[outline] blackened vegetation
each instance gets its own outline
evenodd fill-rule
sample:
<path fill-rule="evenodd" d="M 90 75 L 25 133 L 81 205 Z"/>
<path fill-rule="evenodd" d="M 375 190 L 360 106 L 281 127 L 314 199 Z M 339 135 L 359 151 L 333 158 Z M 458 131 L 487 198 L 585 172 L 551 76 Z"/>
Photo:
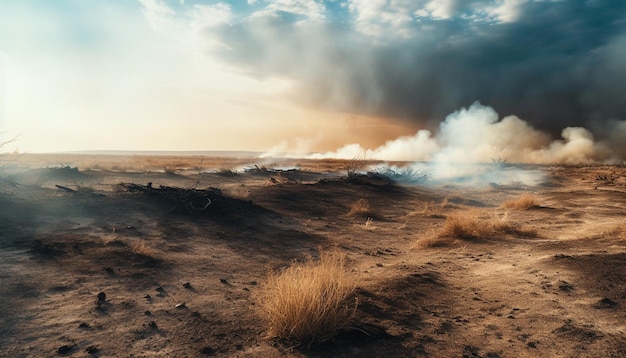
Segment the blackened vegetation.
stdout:
<path fill-rule="evenodd" d="M 203 211 L 209 207 L 217 196 L 222 196 L 221 190 L 217 188 L 202 189 L 190 188 L 183 188 L 159 185 L 159 187 L 153 187 L 152 182 L 145 185 L 129 183 L 121 183 L 120 185 L 125 188 L 128 192 L 142 192 L 171 202 L 175 205 L 169 211 L 173 211 L 181 208 L 185 210 L 189 213 Z"/>

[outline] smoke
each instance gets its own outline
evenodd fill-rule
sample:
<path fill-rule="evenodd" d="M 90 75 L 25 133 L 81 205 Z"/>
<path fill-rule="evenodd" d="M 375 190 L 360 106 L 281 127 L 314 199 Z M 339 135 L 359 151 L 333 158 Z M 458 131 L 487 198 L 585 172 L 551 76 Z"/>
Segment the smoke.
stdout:
<path fill-rule="evenodd" d="M 626 4 L 623 0 L 557 1 L 430 0 L 379 2 L 356 0 L 333 2 L 315 2 L 315 8 L 305 11 L 298 1 L 273 1 L 255 2 L 253 15 L 206 32 L 206 36 L 217 38 L 225 45 L 216 55 L 254 76 L 288 78 L 295 84 L 289 95 L 299 102 L 313 107 L 412 122 L 432 131 L 437 130 L 440 118 L 477 99 L 505 115 L 515 114 L 525 119 L 530 126 L 557 138 L 563 133 L 562 144 L 568 148 L 587 137 L 572 129 L 560 134 L 565 127 L 585 127 L 600 139 L 609 138 L 613 132 L 606 129 L 615 121 L 626 120 L 626 72 L 623 64 L 626 57 Z M 505 118 L 497 127 L 522 126 L 517 120 Z M 562 152 L 559 143 L 547 152 Z M 595 155 L 588 153 L 578 159 L 585 160 Z M 428 157 L 433 148 L 418 154 Z M 544 136 L 536 133 L 537 140 L 545 140 Z M 425 133 L 418 140 L 427 141 Z M 539 157 L 551 157 L 546 153 Z"/>
<path fill-rule="evenodd" d="M 596 141 L 590 131 L 581 127 L 568 127 L 562 130 L 561 139 L 551 140 L 548 134 L 534 128 L 527 122 L 515 116 L 500 118 L 493 108 L 476 102 L 467 108 L 463 108 L 447 116 L 434 134 L 428 130 L 420 130 L 415 135 L 400 137 L 374 149 L 367 149 L 358 144 L 349 144 L 330 152 L 313 154 L 307 157 L 314 159 L 328 159 L 333 158 L 350 160 L 361 159 L 371 159 L 385 161 L 401 161 L 410 162 L 411 171 L 422 174 L 427 173 L 430 180 L 482 185 L 490 183 L 506 184 L 511 183 L 534 185 L 543 180 L 543 173 L 539 170 L 527 170 L 511 164 L 621 164 L 626 163 L 623 146 L 618 144 L 626 140 L 626 121 L 614 122 L 612 137 L 602 141 Z M 402 168 L 391 167 L 395 172 L 403 172 Z"/>
<path fill-rule="evenodd" d="M 400 137 L 374 149 L 364 148 L 357 144 L 349 144 L 332 152 L 313 154 L 311 158 L 321 159 L 326 158 L 340 158 L 344 159 L 363 158 L 393 161 L 427 161 L 445 163 L 482 163 L 496 161 L 506 161 L 512 163 L 543 164 L 580 164 L 603 163 L 616 164 L 625 162 L 619 142 L 626 140 L 626 122 L 615 122 L 614 127 L 618 129 L 613 132 L 613 138 L 597 142 L 590 131 L 581 127 L 568 127 L 562 130 L 561 139 L 552 141 L 549 135 L 532 127 L 529 123 L 515 116 L 508 116 L 501 119 L 493 108 L 476 102 L 467 108 L 463 108 L 447 116 L 439 126 L 439 130 L 435 135 L 428 130 L 420 130 L 413 136 Z"/>

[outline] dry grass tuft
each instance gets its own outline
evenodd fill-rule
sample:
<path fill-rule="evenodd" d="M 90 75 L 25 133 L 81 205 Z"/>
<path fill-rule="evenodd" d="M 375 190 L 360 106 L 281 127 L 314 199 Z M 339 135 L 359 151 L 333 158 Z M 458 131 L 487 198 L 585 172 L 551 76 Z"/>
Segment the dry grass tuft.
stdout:
<path fill-rule="evenodd" d="M 142 241 L 132 241 L 127 244 L 133 254 L 143 257 L 148 258 L 156 259 L 158 256 L 158 252 L 151 246 L 147 245 L 145 241 L 141 240 Z"/>
<path fill-rule="evenodd" d="M 367 199 L 362 198 L 353 203 L 350 210 L 348 214 L 350 216 L 373 216 L 373 213 L 371 208 Z"/>
<path fill-rule="evenodd" d="M 490 238 L 494 238 L 499 235 L 511 231 L 512 227 L 507 221 L 505 217 L 503 218 L 494 217 L 490 218 L 484 218 L 464 212 L 465 213 L 458 213 L 448 216 L 442 231 L 438 234 L 441 236 L 458 239 Z"/>
<path fill-rule="evenodd" d="M 423 208 L 422 211 L 418 212 L 422 217 L 439 218 L 444 218 L 443 213 L 442 213 L 444 208 L 447 203 L 447 197 L 442 204 L 438 205 L 431 201 L 425 203 Z"/>
<path fill-rule="evenodd" d="M 599 237 L 606 239 L 608 239 L 621 240 L 626 241 L 626 227 L 622 226 L 623 225 L 619 225 L 608 231 L 603 232 Z"/>
<path fill-rule="evenodd" d="M 540 206 L 539 205 L 537 197 L 533 194 L 526 193 L 521 195 L 518 199 L 514 199 L 506 201 L 501 206 L 508 209 L 523 210 L 532 208 Z"/>
<path fill-rule="evenodd" d="M 495 240 L 502 239 L 509 235 L 526 236 L 535 236 L 536 232 L 521 228 L 509 222 L 506 214 L 501 216 L 496 215 L 489 217 L 481 216 L 476 213 L 467 211 L 460 213 L 455 213 L 447 217 L 445 224 L 440 230 L 418 240 L 417 247 L 421 248 L 443 246 L 447 245 L 457 240 L 473 241 L 478 240 Z"/>
<path fill-rule="evenodd" d="M 374 222 L 373 218 L 369 217 L 366 220 L 365 224 L 363 225 L 364 229 L 369 230 L 367 231 L 372 231 L 376 229 L 377 228 L 374 224 Z"/>
<path fill-rule="evenodd" d="M 416 247 L 420 249 L 442 247 L 447 246 L 453 243 L 454 239 L 452 238 L 440 236 L 436 232 L 431 232 L 426 235 L 419 238 L 415 244 Z"/>
<path fill-rule="evenodd" d="M 309 259 L 306 263 L 294 263 L 288 268 L 278 273 L 270 271 L 267 283 L 261 287 L 258 294 L 259 314 L 267 322 L 267 333 L 269 337 L 285 339 L 298 344 L 310 344 L 322 342 L 336 335 L 339 330 L 347 327 L 354 316 L 356 309 L 356 302 L 350 298 L 356 286 L 356 277 L 345 272 L 345 256 L 337 251 L 332 251 L 321 254 L 319 262 L 315 262 Z"/>

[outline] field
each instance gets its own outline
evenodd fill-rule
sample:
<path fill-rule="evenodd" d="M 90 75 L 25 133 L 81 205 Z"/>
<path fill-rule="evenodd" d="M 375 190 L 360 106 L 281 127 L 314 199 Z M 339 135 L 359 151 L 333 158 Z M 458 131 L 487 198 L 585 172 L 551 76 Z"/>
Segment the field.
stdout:
<path fill-rule="evenodd" d="M 541 175 L 532 185 L 511 179 L 474 185 L 452 180 L 405 182 L 360 169 L 380 163 L 343 161 L 283 160 L 249 158 L 65 155 L 4 156 L 0 175 L 0 356 L 13 357 L 194 357 L 215 356 L 254 357 L 626 357 L 626 168 L 621 166 L 500 166 Z M 335 336 L 322 342 L 298 342 L 270 337 L 266 321 L 260 313 L 268 280 L 285 268 L 316 259 L 331 251 L 345 256 L 345 270 L 357 282 L 349 298 L 355 314 Z"/>

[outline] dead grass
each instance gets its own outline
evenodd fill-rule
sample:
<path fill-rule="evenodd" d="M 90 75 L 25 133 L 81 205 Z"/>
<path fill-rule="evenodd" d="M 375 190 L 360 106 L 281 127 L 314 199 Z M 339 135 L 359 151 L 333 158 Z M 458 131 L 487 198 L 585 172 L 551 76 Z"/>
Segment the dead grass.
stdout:
<path fill-rule="evenodd" d="M 356 277 L 345 271 L 345 256 L 337 251 L 321 253 L 320 261 L 316 262 L 310 259 L 303 263 L 294 263 L 288 268 L 278 273 L 270 271 L 266 284 L 261 287 L 258 295 L 259 313 L 267 325 L 267 333 L 269 337 L 284 339 L 297 344 L 311 344 L 325 341 L 337 334 L 339 330 L 348 326 L 356 311 L 356 301 L 352 301 L 351 296 L 356 286 Z"/>
<path fill-rule="evenodd" d="M 438 205 L 431 201 L 425 203 L 423 208 L 422 211 L 418 212 L 422 217 L 437 218 L 443 218 L 443 211 L 445 207 L 447 204 L 447 197 L 442 203 Z"/>
<path fill-rule="evenodd" d="M 440 236 L 436 232 L 432 231 L 421 237 L 415 242 L 415 247 L 419 249 L 430 248 L 443 247 L 452 244 L 455 240 L 452 238 Z"/>
<path fill-rule="evenodd" d="M 539 206 L 538 199 L 534 194 L 524 193 L 519 198 L 506 201 L 502 205 L 503 208 L 518 210 L 525 210 Z"/>
<path fill-rule="evenodd" d="M 508 219 L 506 213 L 502 215 L 495 214 L 487 215 L 472 211 L 465 211 L 451 214 L 447 217 L 443 227 L 439 230 L 431 233 L 419 239 L 415 245 L 419 248 L 445 246 L 457 240 L 471 241 L 484 240 L 496 240 L 503 239 L 511 235 L 527 237 L 536 235 L 535 231 L 525 229 L 518 225 L 512 224 Z"/>
<path fill-rule="evenodd" d="M 364 227 L 367 231 L 372 231 L 376 229 L 377 228 L 374 224 L 374 222 L 373 218 L 369 217 L 368 217 L 365 222 Z"/>
<path fill-rule="evenodd" d="M 353 203 L 350 210 L 348 214 L 350 216 L 373 216 L 373 212 L 371 208 L 367 199 L 362 198 Z"/>
<path fill-rule="evenodd" d="M 617 240 L 622 241 L 626 241 L 626 227 L 622 226 L 623 225 L 618 225 L 612 229 L 602 233 L 599 237 L 607 239 Z"/>
<path fill-rule="evenodd" d="M 138 241 L 132 241 L 127 244 L 133 254 L 147 258 L 157 259 L 159 253 L 154 248 L 145 243 L 145 241 L 142 240 Z"/>

